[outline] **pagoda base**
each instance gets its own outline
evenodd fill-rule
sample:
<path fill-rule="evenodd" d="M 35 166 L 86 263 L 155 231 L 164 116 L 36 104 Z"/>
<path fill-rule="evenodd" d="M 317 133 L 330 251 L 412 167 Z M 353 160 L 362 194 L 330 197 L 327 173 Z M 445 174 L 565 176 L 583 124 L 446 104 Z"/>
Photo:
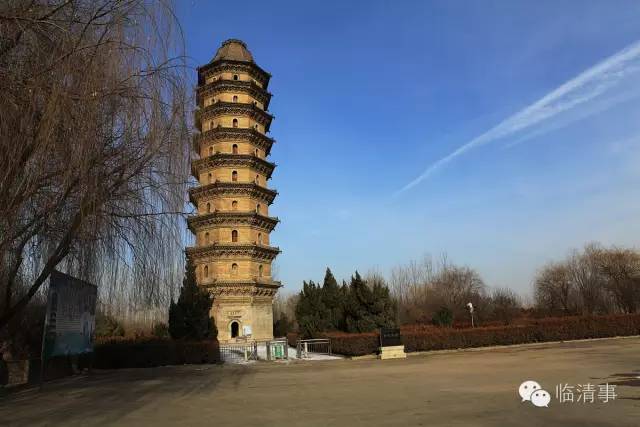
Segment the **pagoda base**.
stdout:
<path fill-rule="evenodd" d="M 224 286 L 215 286 L 213 303 L 211 311 L 211 315 L 215 320 L 218 331 L 218 342 L 223 343 L 229 343 L 251 341 L 267 341 L 273 339 L 273 297 L 279 284 L 272 283 L 269 290 L 265 290 L 262 286 L 253 286 L 242 289 L 246 292 L 241 292 L 236 288 L 228 288 Z"/>

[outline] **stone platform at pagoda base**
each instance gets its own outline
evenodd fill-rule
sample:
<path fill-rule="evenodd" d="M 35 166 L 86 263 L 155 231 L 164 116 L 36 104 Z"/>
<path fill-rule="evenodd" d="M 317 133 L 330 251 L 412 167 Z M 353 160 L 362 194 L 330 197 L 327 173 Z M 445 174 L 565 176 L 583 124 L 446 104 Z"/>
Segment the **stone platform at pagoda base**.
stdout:
<path fill-rule="evenodd" d="M 391 346 L 379 347 L 379 359 L 383 360 L 390 359 L 406 358 L 406 354 L 404 350 L 404 345 L 397 346 Z"/>

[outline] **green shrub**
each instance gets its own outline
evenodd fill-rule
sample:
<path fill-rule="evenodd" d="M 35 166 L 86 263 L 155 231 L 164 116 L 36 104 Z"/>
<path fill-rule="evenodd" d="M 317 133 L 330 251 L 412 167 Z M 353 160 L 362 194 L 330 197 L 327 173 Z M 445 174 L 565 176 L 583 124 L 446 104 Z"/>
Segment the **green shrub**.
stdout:
<path fill-rule="evenodd" d="M 452 326 L 453 322 L 453 314 L 450 309 L 446 307 L 442 307 L 433 315 L 432 323 L 437 326 L 444 326 L 448 327 Z"/>

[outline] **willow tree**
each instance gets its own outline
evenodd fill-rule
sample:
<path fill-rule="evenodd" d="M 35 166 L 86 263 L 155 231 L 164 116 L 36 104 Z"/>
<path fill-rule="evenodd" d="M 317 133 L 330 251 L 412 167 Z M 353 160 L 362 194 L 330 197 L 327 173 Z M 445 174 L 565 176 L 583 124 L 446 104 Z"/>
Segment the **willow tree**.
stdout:
<path fill-rule="evenodd" d="M 182 271 L 181 235 L 181 213 L 185 204 L 188 163 L 187 91 L 179 28 L 169 3 L 140 0 L 10 0 L 0 3 L 0 212 L 0 330 L 37 295 L 53 270 L 58 267 L 95 283 L 107 283 L 123 269 L 140 279 L 133 294 L 151 302 L 161 295 L 169 267 L 175 262 Z"/>

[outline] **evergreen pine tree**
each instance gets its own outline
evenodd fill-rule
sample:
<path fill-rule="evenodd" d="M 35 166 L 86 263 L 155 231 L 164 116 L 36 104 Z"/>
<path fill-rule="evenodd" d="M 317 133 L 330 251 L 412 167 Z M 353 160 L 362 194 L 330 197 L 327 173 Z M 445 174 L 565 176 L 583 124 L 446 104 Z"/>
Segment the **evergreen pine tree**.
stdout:
<path fill-rule="evenodd" d="M 372 331 L 381 327 L 389 327 L 395 325 L 395 305 L 392 300 L 388 289 L 382 282 L 375 282 L 371 287 L 361 277 L 356 270 L 355 276 L 352 277 L 345 306 L 345 320 L 347 332 L 367 332 Z"/>
<path fill-rule="evenodd" d="M 322 298 L 324 305 L 328 310 L 329 314 L 328 325 L 328 329 L 333 330 L 344 330 L 345 326 L 344 321 L 344 304 L 345 302 L 342 291 L 331 271 L 328 267 L 327 267 L 322 288 Z"/>
<path fill-rule="evenodd" d="M 179 339 L 202 340 L 208 338 L 217 338 L 217 330 L 214 322 L 210 315 L 210 310 L 213 302 L 212 298 L 207 290 L 202 288 L 197 285 L 195 274 L 195 267 L 188 256 L 185 267 L 185 274 L 177 303 L 171 302 L 169 313 L 169 332 L 172 338 Z"/>
<path fill-rule="evenodd" d="M 366 283 L 356 270 L 354 277 L 353 275 L 351 279 L 347 301 L 345 308 L 345 316 L 346 330 L 353 333 L 360 332 L 368 332 L 376 329 L 376 324 L 370 314 L 369 309 L 373 304 L 373 294 Z"/>
<path fill-rule="evenodd" d="M 394 327 L 396 323 L 397 306 L 395 302 L 391 297 L 389 289 L 383 282 L 375 281 L 371 287 L 374 303 L 370 311 L 378 328 L 385 327 Z"/>
<path fill-rule="evenodd" d="M 299 327 L 299 331 L 304 338 L 313 338 L 319 336 L 320 333 L 327 330 L 328 324 L 329 312 L 322 300 L 322 288 L 318 286 L 311 280 L 308 284 L 305 280 L 296 308 L 296 317 Z"/>
<path fill-rule="evenodd" d="M 278 319 L 274 322 L 273 329 L 273 333 L 274 337 L 286 337 L 290 331 L 292 327 L 292 323 L 288 317 L 285 313 L 281 313 Z"/>

